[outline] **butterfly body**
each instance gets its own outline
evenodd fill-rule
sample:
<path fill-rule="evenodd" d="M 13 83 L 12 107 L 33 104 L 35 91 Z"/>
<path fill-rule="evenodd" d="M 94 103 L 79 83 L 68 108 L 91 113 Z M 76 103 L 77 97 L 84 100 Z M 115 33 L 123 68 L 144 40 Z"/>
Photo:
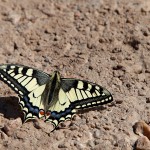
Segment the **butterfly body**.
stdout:
<path fill-rule="evenodd" d="M 96 84 L 87 81 L 74 79 L 70 78 L 61 78 L 60 74 L 56 71 L 50 75 L 39 70 L 34 69 L 26 66 L 18 65 L 8 64 L 6 65 L 0 65 L 0 79 L 4 81 L 8 85 L 17 93 L 20 99 L 19 103 L 24 113 L 24 121 L 27 121 L 28 119 L 32 119 L 36 117 L 40 118 L 45 117 L 45 122 L 51 122 L 54 126 L 54 130 L 58 126 L 60 122 L 71 119 L 78 109 L 83 109 L 96 106 L 105 104 L 111 102 L 113 98 L 109 91 L 102 87 Z"/>
<path fill-rule="evenodd" d="M 46 111 L 47 111 L 50 106 L 54 104 L 53 103 L 57 101 L 59 97 L 58 98 L 59 91 L 61 87 L 60 86 L 61 78 L 60 80 L 60 75 L 59 73 L 55 71 L 50 77 L 46 85 L 45 90 L 42 95 L 43 103 L 45 112 Z"/>

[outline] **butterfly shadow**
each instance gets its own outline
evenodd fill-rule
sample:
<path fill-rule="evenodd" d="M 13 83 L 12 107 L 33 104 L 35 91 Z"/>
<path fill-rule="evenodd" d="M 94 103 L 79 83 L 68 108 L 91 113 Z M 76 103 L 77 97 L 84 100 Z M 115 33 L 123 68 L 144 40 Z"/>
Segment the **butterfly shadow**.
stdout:
<path fill-rule="evenodd" d="M 14 96 L 9 96 L 11 97 L 0 97 L 0 114 L 2 114 L 5 118 L 10 119 L 14 119 L 19 118 L 17 117 L 23 118 L 23 114 L 21 110 L 21 106 L 20 108 L 18 101 L 18 98 Z"/>

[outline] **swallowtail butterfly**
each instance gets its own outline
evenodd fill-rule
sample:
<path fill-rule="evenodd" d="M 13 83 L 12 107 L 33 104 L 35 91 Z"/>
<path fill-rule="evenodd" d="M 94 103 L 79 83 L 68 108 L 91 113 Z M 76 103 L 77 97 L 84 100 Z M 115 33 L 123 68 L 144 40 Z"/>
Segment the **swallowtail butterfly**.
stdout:
<path fill-rule="evenodd" d="M 105 104 L 114 100 L 110 92 L 104 88 L 96 84 L 87 81 L 70 78 L 61 78 L 59 72 L 55 72 L 50 75 L 39 70 L 35 69 L 26 66 L 20 65 L 8 64 L 6 65 L 0 65 L 0 79 L 2 80 L 9 86 L 18 94 L 19 98 L 19 103 L 23 111 L 24 115 L 24 121 L 35 118 L 35 117 L 40 118 L 45 117 L 45 122 L 51 122 L 54 126 L 54 130 L 60 122 L 67 120 L 71 120 L 72 116 L 76 113 L 78 109 L 83 109 Z"/>

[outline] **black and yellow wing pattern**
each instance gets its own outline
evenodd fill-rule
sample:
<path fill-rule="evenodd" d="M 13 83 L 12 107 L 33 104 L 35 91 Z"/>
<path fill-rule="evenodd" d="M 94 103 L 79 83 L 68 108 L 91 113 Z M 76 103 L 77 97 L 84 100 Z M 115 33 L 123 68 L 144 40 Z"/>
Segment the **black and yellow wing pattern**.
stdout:
<path fill-rule="evenodd" d="M 54 72 L 51 76 L 43 72 L 26 66 L 9 64 L 7 65 L 0 65 L 0 78 L 14 90 L 18 94 L 20 98 L 19 103 L 25 115 L 25 121 L 37 117 L 39 118 L 44 117 L 46 122 L 50 122 L 54 125 L 54 129 L 62 122 L 66 120 L 70 120 L 77 110 L 102 105 L 113 101 L 113 98 L 110 92 L 104 88 L 91 82 L 80 80 L 65 78 L 61 78 L 59 72 Z"/>
<path fill-rule="evenodd" d="M 43 92 L 45 89 L 46 84 L 50 76 L 38 70 L 33 69 L 25 66 L 19 65 L 0 65 L 0 79 L 2 80 L 9 86 L 18 94 L 19 98 L 19 103 L 25 115 L 24 116 L 24 121 L 37 117 L 39 118 L 43 117 L 41 112 L 44 110 L 44 106 L 43 106 L 41 97 Z"/>
<path fill-rule="evenodd" d="M 59 92 L 59 98 L 55 103 L 55 105 L 51 105 L 49 108 L 49 110 L 51 113 L 51 115 L 46 121 L 53 123 L 53 124 L 56 128 L 57 126 L 60 122 L 67 120 L 69 120 L 72 118 L 73 114 L 75 114 L 78 109 L 83 109 L 97 106 L 105 104 L 110 102 L 113 101 L 113 98 L 109 91 L 104 88 L 100 86 L 86 81 L 73 79 L 61 79 L 61 88 Z"/>

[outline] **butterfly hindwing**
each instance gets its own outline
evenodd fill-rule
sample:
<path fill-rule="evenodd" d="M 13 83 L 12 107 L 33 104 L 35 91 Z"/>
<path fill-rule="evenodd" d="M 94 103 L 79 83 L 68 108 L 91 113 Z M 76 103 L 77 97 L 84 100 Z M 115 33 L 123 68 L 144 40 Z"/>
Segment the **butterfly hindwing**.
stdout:
<path fill-rule="evenodd" d="M 25 66 L 19 65 L 15 65 L 12 64 L 8 65 L 0 65 L 0 78 L 9 86 L 18 94 L 20 99 L 19 102 L 20 105 L 25 115 L 25 121 L 28 119 L 36 117 L 41 117 L 39 113 L 39 111 L 43 109 L 43 106 L 41 102 L 41 96 L 43 92 L 45 89 L 45 85 L 48 79 L 49 79 L 49 75 L 41 71 L 37 70 Z"/>
<path fill-rule="evenodd" d="M 74 108 L 73 106 L 72 108 L 70 101 L 67 96 L 65 92 L 64 92 L 62 88 L 59 90 L 58 99 L 57 101 L 56 99 L 56 103 L 54 105 L 50 106 L 49 110 L 51 113 L 51 115 L 44 121 L 48 122 L 51 122 L 53 124 L 54 128 L 55 129 L 59 124 L 60 123 L 66 120 L 71 120 L 72 117 L 76 111 Z"/>
<path fill-rule="evenodd" d="M 61 88 L 59 92 L 59 96 L 57 101 L 54 105 L 49 108 L 50 113 L 51 111 L 51 116 L 45 121 L 50 122 L 55 126 L 53 127 L 57 127 L 59 123 L 64 121 L 66 120 L 70 120 L 74 114 L 77 110 L 78 109 L 82 109 L 96 106 L 108 103 L 112 101 L 113 100 L 112 96 L 109 91 L 104 88 L 100 86 L 86 81 L 71 79 L 61 79 Z"/>

